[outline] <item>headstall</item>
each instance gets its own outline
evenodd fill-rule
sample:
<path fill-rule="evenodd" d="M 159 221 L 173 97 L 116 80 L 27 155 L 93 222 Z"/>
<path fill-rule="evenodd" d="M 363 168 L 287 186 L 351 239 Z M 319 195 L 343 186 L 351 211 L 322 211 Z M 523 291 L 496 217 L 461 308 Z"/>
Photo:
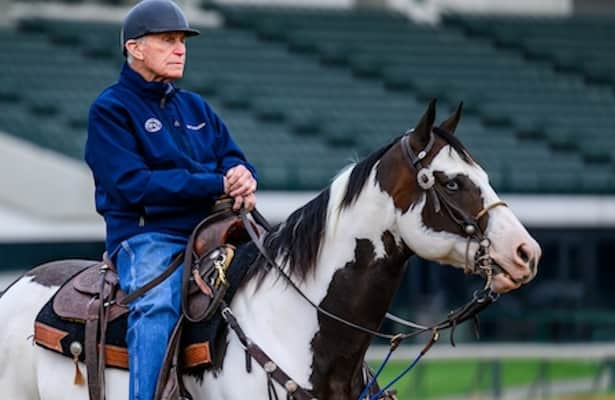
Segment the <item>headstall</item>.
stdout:
<path fill-rule="evenodd" d="M 447 213 L 451 220 L 461 227 L 467 238 L 464 271 L 468 274 L 479 274 L 487 279 L 483 288 L 488 288 L 495 273 L 499 272 L 500 268 L 489 255 L 489 249 L 491 242 L 484 233 L 479 224 L 480 219 L 495 207 L 508 205 L 503 201 L 497 201 L 483 207 L 475 216 L 470 216 L 453 202 L 440 186 L 436 185 L 436 181 L 433 171 L 424 166 L 422 162 L 432 149 L 435 141 L 434 132 L 450 134 L 443 129 L 435 126 L 430 133 L 429 140 L 424 149 L 415 154 L 410 144 L 410 136 L 414 130 L 407 131 L 401 139 L 402 150 L 411 166 L 416 170 L 417 185 L 431 196 L 435 213 L 440 213 L 443 208 Z M 479 245 L 474 258 L 474 263 L 470 263 L 470 246 L 473 241 Z"/>
<path fill-rule="evenodd" d="M 475 292 L 472 299 L 462 306 L 449 312 L 445 319 L 430 326 L 421 325 L 387 313 L 386 318 L 406 327 L 414 329 L 412 333 L 384 334 L 366 327 L 356 324 L 328 311 L 312 301 L 293 281 L 289 275 L 271 258 L 251 224 L 246 210 L 242 209 L 241 214 L 245 228 L 269 267 L 275 269 L 291 287 L 319 313 L 355 330 L 390 341 L 390 351 L 379 370 L 365 386 L 358 400 L 368 399 L 372 400 L 394 398 L 386 391 L 393 381 L 373 395 L 371 390 L 378 376 L 392 353 L 404 340 L 426 332 L 431 332 L 432 336 L 427 344 L 409 366 L 396 380 L 408 372 L 427 352 L 438 339 L 440 330 L 451 329 L 450 342 L 455 346 L 454 333 L 457 326 L 467 320 L 474 320 L 476 331 L 478 337 L 478 314 L 489 305 L 496 301 L 500 296 L 489 288 L 490 282 L 498 267 L 489 254 L 490 241 L 485 235 L 479 224 L 479 220 L 495 207 L 508 205 L 501 200 L 483 207 L 475 216 L 470 216 L 456 205 L 437 184 L 433 171 L 423 165 L 423 162 L 434 146 L 435 140 L 434 132 L 446 130 L 435 127 L 431 133 L 429 140 L 425 147 L 416 154 L 412 149 L 410 143 L 410 135 L 414 130 L 409 131 L 400 139 L 403 152 L 410 164 L 416 171 L 417 186 L 432 197 L 435 212 L 439 213 L 444 209 L 451 219 L 458 225 L 467 236 L 464 272 L 473 274 L 478 273 L 486 278 L 484 289 Z M 229 307 L 224 304 L 222 315 L 239 339 L 246 353 L 246 370 L 251 371 L 251 359 L 255 359 L 266 372 L 268 379 L 268 392 L 270 400 L 278 398 L 271 381 L 275 381 L 286 390 L 288 399 L 314 399 L 309 391 L 299 386 L 275 365 L 266 353 L 246 336 Z M 478 247 L 472 264 L 470 260 L 470 244 L 477 241 Z M 266 222 L 256 209 L 252 213 L 253 218 L 263 226 Z"/>

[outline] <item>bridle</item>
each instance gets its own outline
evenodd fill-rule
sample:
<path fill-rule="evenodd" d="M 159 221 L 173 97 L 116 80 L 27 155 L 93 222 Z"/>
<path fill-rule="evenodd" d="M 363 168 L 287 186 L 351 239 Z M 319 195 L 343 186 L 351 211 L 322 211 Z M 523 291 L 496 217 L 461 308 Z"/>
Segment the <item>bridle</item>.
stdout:
<path fill-rule="evenodd" d="M 422 162 L 431 151 L 435 142 L 434 132 L 445 131 L 436 127 L 431 131 L 429 140 L 425 148 L 416 154 L 410 146 L 410 135 L 414 130 L 407 131 L 400 140 L 403 151 L 411 167 L 416 170 L 417 186 L 433 199 L 434 211 L 439 214 L 443 209 L 452 221 L 459 225 L 467 237 L 464 272 L 471 274 L 479 274 L 485 277 L 486 283 L 482 290 L 475 292 L 472 299 L 462 306 L 450 312 L 444 320 L 430 326 L 426 326 L 411 322 L 387 313 L 385 317 L 415 331 L 406 333 L 385 334 L 352 322 L 323 308 L 308 297 L 295 283 L 279 264 L 274 261 L 265 248 L 248 217 L 248 212 L 243 208 L 240 213 L 245 227 L 253 242 L 270 268 L 276 269 L 282 278 L 307 302 L 319 313 L 355 330 L 377 337 L 390 340 L 391 348 L 385 362 L 402 341 L 426 332 L 432 332 L 431 339 L 413 362 L 413 367 L 439 338 L 439 331 L 451 328 L 451 342 L 454 346 L 454 334 L 456 326 L 467 320 L 474 320 L 476 327 L 475 331 L 478 336 L 478 314 L 489 305 L 496 301 L 500 296 L 489 288 L 493 275 L 497 274 L 496 268 L 500 268 L 488 254 L 491 243 L 480 226 L 479 220 L 497 206 L 508 206 L 504 201 L 498 201 L 485 206 L 475 215 L 471 216 L 455 204 L 445 192 L 437 185 L 433 172 L 423 166 Z M 246 353 L 246 360 L 253 358 L 259 362 L 268 375 L 268 390 L 270 399 L 277 398 L 272 388 L 272 378 L 287 390 L 289 398 L 311 399 L 309 392 L 299 387 L 285 375 L 277 378 L 274 373 L 283 374 L 268 356 L 246 336 L 229 307 L 223 303 L 222 316 L 237 335 Z M 258 224 L 269 227 L 269 223 L 255 210 L 251 214 Z M 472 264 L 470 260 L 470 244 L 477 241 L 478 247 Z M 361 396 L 366 395 L 381 369 L 365 387 Z M 386 395 L 385 388 L 370 398 L 377 398 L 381 394 Z M 289 385 L 294 389 L 289 391 Z"/>
<path fill-rule="evenodd" d="M 430 133 L 428 142 L 423 150 L 415 153 L 410 144 L 410 136 L 414 130 L 408 130 L 400 140 L 403 153 L 409 163 L 416 171 L 416 179 L 418 187 L 428 194 L 433 201 L 434 212 L 439 213 L 444 209 L 450 219 L 459 226 L 467 236 L 464 270 L 465 274 L 479 274 L 486 279 L 484 289 L 489 288 L 493 275 L 503 271 L 488 253 L 491 242 L 480 226 L 479 220 L 491 210 L 499 206 L 508 206 L 504 201 L 497 201 L 485 206 L 474 216 L 469 215 L 455 204 L 436 182 L 433 172 L 427 168 L 423 166 L 422 162 L 432 149 L 435 141 L 434 133 L 451 134 L 442 128 L 434 127 Z M 472 265 L 470 261 L 470 246 L 472 242 L 476 242 L 478 246 Z"/>

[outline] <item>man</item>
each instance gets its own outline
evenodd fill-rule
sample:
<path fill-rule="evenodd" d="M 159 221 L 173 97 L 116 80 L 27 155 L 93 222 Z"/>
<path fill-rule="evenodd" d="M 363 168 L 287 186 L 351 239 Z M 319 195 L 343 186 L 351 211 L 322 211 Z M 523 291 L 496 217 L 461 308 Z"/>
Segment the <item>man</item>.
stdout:
<path fill-rule="evenodd" d="M 90 109 L 85 158 L 94 175 L 96 210 L 103 216 L 106 224 L 106 249 L 117 267 L 121 289 L 130 294 L 163 272 L 177 253 L 184 250 L 188 236 L 199 221 L 206 217 L 214 199 L 224 193 L 235 198 L 234 209 L 244 207 L 251 210 L 255 205 L 255 172 L 231 137 L 223 122 L 202 98 L 196 94 L 176 88 L 172 83 L 182 77 L 186 58 L 185 38 L 200 33 L 190 27 L 182 10 L 172 0 L 146 0 L 137 4 L 125 18 L 122 33 L 123 53 L 127 57 L 118 82 L 101 93 Z M 180 313 L 181 268 L 169 278 L 130 304 L 127 339 L 130 373 L 130 399 L 152 400 L 167 341 Z"/>

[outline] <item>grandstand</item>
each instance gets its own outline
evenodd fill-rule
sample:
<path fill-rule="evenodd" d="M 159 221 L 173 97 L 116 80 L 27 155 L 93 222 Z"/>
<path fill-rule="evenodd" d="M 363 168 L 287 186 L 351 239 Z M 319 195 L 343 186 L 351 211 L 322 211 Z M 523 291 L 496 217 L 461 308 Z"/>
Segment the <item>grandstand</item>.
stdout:
<path fill-rule="evenodd" d="M 265 213 L 278 220 L 328 182 L 342 166 L 384 144 L 412 126 L 430 98 L 438 97 L 441 114 L 464 101 L 464 116 L 458 133 L 494 183 L 544 245 L 544 279 L 526 294 L 502 302 L 509 318 L 519 318 L 520 329 L 504 333 L 499 325 L 486 323 L 494 336 L 510 334 L 512 338 L 596 339 L 615 333 L 615 326 L 595 326 L 612 302 L 601 295 L 614 273 L 605 265 L 613 258 L 615 218 L 615 133 L 611 119 L 615 103 L 615 16 L 576 16 L 573 8 L 556 6 L 564 2 L 517 2 L 516 16 L 469 13 L 440 8 L 430 24 L 412 17 L 436 3 L 429 1 L 400 3 L 395 1 L 315 1 L 289 2 L 186 1 L 187 12 L 203 34 L 188 41 L 188 69 L 179 86 L 201 93 L 228 124 L 233 135 L 257 167 Z M 0 124 L 1 172 L 3 190 L 0 194 L 0 266 L 25 267 L 52 257 L 81 256 L 97 257 L 101 249 L 102 226 L 92 209 L 91 183 L 82 160 L 89 105 L 103 88 L 113 83 L 123 61 L 118 45 L 120 18 L 132 1 L 5 2 L 8 10 L 0 26 Z M 442 285 L 450 289 L 443 304 L 462 296 L 446 273 L 418 267 L 403 289 L 414 293 L 413 301 L 430 307 Z M 562 319 L 548 319 L 538 313 L 561 300 L 540 295 L 560 286 L 576 311 L 592 307 L 595 319 L 581 322 L 575 331 L 551 331 Z M 528 324 L 522 320 L 524 307 L 539 307 Z M 523 7 L 542 7 L 540 16 L 522 15 Z M 580 264 L 592 273 L 581 274 Z"/>
<path fill-rule="evenodd" d="M 356 155 L 362 155 L 410 127 L 430 97 L 438 97 L 446 110 L 463 99 L 466 111 L 461 134 L 477 159 L 486 167 L 498 191 L 516 193 L 615 193 L 615 138 L 610 131 L 610 112 L 615 104 L 612 52 L 608 52 L 615 30 L 606 18 L 554 20 L 529 18 L 476 18 L 450 15 L 437 27 L 415 23 L 394 11 L 337 10 L 216 6 L 226 23 L 217 28 L 202 27 L 203 37 L 190 42 L 189 67 L 182 85 L 202 93 L 222 115 L 261 172 L 262 190 L 315 190 L 325 186 L 331 175 Z M 13 27 L 0 30 L 3 49 L 12 56 L 4 59 L 0 98 L 8 112 L 0 116 L 0 129 L 77 159 L 81 159 L 89 105 L 101 89 L 113 82 L 122 60 L 116 44 L 119 24 L 22 17 Z M 586 39 L 595 36 L 602 41 L 585 50 Z M 274 144 L 279 157 L 268 156 Z M 565 40 L 573 29 L 573 41 Z"/>

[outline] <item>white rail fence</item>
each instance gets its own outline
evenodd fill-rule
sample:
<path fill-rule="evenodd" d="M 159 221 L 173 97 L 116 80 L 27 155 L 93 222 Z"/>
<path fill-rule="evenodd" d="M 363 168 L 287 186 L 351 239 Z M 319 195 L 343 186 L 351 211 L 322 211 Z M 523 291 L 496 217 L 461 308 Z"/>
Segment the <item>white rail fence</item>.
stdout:
<path fill-rule="evenodd" d="M 615 390 L 615 342 L 600 342 L 565 344 L 536 343 L 459 343 L 453 348 L 446 340 L 435 344 L 421 362 L 432 360 L 471 360 L 480 362 L 475 374 L 468 385 L 467 392 L 460 396 L 451 397 L 446 400 L 477 399 L 519 400 L 538 399 L 556 399 L 561 395 L 580 393 L 588 394 Z M 539 367 L 531 384 L 512 388 L 503 388 L 502 361 L 538 359 Z M 555 361 L 563 361 L 596 362 L 599 366 L 594 376 L 564 381 L 551 379 L 550 364 Z M 424 345 L 403 345 L 393 353 L 391 360 L 404 361 L 409 362 L 417 356 Z M 367 353 L 367 360 L 377 363 L 384 359 L 389 349 L 388 346 L 372 346 Z M 416 370 L 418 376 L 414 377 L 416 386 L 421 386 L 421 372 Z M 485 390 L 485 381 L 489 389 Z M 420 395 L 418 387 L 416 395 Z"/>

